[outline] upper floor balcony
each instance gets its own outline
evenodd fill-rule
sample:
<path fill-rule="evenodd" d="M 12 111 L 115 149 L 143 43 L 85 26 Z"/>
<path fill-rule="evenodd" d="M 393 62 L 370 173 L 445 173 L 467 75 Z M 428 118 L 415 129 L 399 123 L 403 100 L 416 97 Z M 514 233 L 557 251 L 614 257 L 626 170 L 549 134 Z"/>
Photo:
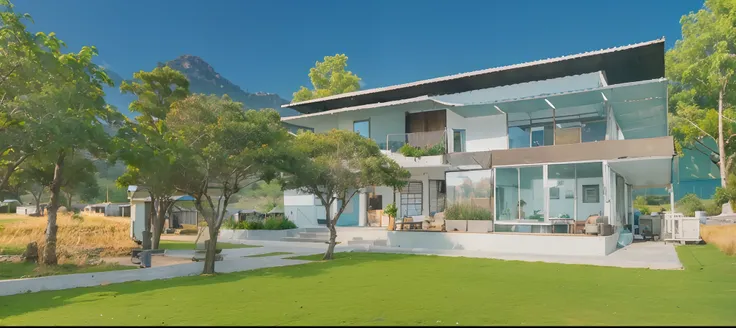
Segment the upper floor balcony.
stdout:
<path fill-rule="evenodd" d="M 467 153 L 576 144 L 609 140 L 652 138 L 667 136 L 667 82 L 663 79 L 637 82 L 608 86 L 602 74 L 592 74 L 583 81 L 556 79 L 555 87 L 541 86 L 545 81 L 432 97 L 427 96 L 397 101 L 346 108 L 313 114 L 284 118 L 286 123 L 307 127 L 319 132 L 334 128 L 351 130 L 375 141 L 381 150 L 389 154 L 404 166 L 445 165 L 447 161 L 442 159 L 445 154 Z"/>

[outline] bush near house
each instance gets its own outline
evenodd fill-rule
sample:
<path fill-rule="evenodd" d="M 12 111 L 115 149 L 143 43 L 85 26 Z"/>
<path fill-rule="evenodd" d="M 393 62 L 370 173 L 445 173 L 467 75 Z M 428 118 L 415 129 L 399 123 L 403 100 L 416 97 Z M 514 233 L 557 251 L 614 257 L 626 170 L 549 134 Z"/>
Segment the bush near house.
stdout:
<path fill-rule="evenodd" d="M 425 148 L 415 147 L 407 143 L 402 146 L 399 150 L 400 153 L 406 157 L 417 157 L 428 156 L 441 155 L 445 153 L 445 148 L 443 144 L 437 144 L 431 147 Z"/>
<path fill-rule="evenodd" d="M 257 230 L 284 230 L 297 228 L 295 223 L 284 216 L 278 215 L 279 216 L 269 217 L 262 221 L 248 220 L 237 222 L 232 218 L 229 219 L 222 223 L 225 229 L 234 229 Z"/>
<path fill-rule="evenodd" d="M 445 209 L 445 220 L 493 220 L 491 210 L 477 206 L 470 203 L 457 203 L 451 205 Z"/>
<path fill-rule="evenodd" d="M 706 207 L 702 200 L 698 198 L 696 194 L 691 193 L 687 194 L 677 202 L 677 207 L 678 211 L 682 213 L 688 217 L 693 217 L 696 211 L 705 211 Z"/>

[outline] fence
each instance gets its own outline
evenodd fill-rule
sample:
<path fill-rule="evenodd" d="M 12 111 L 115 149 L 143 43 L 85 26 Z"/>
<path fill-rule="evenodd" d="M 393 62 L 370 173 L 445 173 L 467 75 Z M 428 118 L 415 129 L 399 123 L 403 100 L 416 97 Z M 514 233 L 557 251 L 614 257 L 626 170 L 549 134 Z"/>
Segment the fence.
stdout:
<path fill-rule="evenodd" d="M 678 241 L 682 242 L 691 241 L 700 241 L 700 221 L 698 218 L 690 217 L 686 217 L 680 213 L 666 213 L 665 215 L 663 231 L 663 235 L 665 241 Z"/>

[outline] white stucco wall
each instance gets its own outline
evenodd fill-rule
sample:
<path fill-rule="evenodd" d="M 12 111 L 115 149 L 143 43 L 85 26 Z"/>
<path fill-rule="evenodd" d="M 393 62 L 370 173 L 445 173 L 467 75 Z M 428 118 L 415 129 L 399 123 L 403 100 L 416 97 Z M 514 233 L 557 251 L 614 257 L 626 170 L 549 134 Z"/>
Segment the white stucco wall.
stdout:
<path fill-rule="evenodd" d="M 448 152 L 460 152 L 454 149 L 453 134 L 453 129 L 462 129 L 466 131 L 466 151 L 469 152 L 508 149 L 507 125 L 505 115 L 499 114 L 487 116 L 469 117 L 466 118 L 449 109 L 446 112 L 447 117 L 448 139 Z"/>
<path fill-rule="evenodd" d="M 552 235 L 497 233 L 463 233 L 459 232 L 451 233 L 391 231 L 375 229 L 363 229 L 355 228 L 337 229 L 337 241 L 345 243 L 356 238 L 361 238 L 365 240 L 386 240 L 389 247 L 454 250 L 465 250 L 517 254 L 553 255 L 560 256 L 604 256 L 616 250 L 617 234 L 605 237 L 597 236 Z"/>

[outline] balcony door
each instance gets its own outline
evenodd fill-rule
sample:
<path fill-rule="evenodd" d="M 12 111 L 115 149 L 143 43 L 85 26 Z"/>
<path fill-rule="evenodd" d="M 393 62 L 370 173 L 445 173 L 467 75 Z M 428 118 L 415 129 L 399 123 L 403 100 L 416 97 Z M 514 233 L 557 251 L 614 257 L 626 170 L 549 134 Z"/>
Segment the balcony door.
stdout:
<path fill-rule="evenodd" d="M 446 121 L 446 111 L 444 110 L 438 110 L 414 113 L 407 113 L 406 120 L 406 131 L 407 135 L 406 142 L 415 147 L 426 148 L 432 147 L 445 141 Z"/>

